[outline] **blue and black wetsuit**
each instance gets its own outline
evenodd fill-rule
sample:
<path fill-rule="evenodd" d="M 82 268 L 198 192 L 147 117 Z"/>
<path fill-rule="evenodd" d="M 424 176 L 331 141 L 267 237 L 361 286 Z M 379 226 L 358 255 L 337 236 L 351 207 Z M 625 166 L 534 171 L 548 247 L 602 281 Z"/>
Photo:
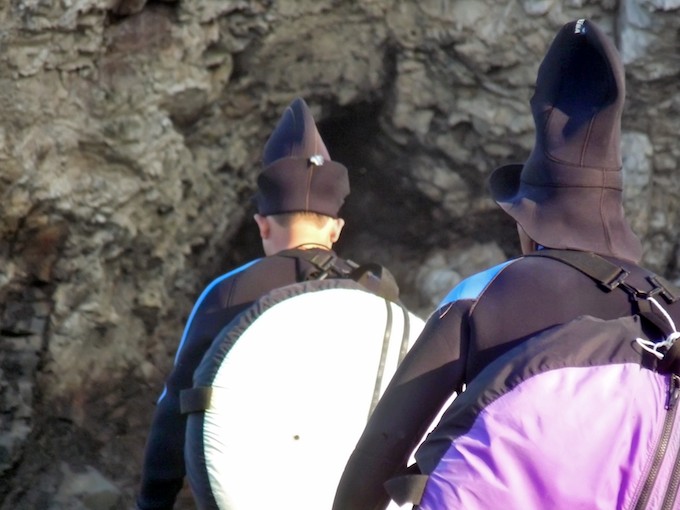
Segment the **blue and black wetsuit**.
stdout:
<path fill-rule="evenodd" d="M 215 337 L 229 322 L 263 295 L 274 289 L 305 280 L 317 269 L 300 250 L 288 250 L 275 255 L 255 260 L 219 277 L 207 286 L 195 304 L 187 323 L 176 354 L 174 365 L 159 399 L 148 438 L 143 467 L 141 487 L 136 506 L 141 510 L 168 510 L 173 508 L 178 493 L 182 487 L 185 474 L 184 451 L 186 416 L 181 414 L 179 397 L 181 390 L 192 387 L 193 374 Z M 325 253 L 320 249 L 312 249 L 304 253 Z"/>

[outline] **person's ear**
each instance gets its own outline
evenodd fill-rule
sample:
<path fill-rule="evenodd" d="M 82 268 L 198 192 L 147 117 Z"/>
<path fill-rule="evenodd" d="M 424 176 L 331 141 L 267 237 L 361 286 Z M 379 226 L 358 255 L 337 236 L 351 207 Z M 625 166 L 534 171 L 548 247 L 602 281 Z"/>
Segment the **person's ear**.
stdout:
<path fill-rule="evenodd" d="M 332 243 L 337 242 L 340 236 L 342 230 L 345 224 L 345 220 L 341 218 L 333 219 L 333 227 L 330 233 L 330 239 Z"/>
<path fill-rule="evenodd" d="M 268 239 L 271 233 L 271 228 L 267 217 L 256 213 L 253 217 L 258 227 L 261 239 Z"/>

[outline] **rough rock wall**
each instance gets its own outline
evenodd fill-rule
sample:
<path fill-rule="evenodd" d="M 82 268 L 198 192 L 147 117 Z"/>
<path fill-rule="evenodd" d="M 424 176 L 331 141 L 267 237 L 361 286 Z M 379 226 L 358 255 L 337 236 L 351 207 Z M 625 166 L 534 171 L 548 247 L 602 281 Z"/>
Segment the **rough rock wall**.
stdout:
<path fill-rule="evenodd" d="M 525 159 L 534 140 L 528 102 L 540 58 L 560 25 L 579 16 L 594 19 L 617 40 L 627 67 L 628 101 L 623 123 L 627 209 L 635 229 L 644 241 L 646 265 L 674 280 L 680 278 L 677 234 L 680 184 L 675 174 L 680 148 L 676 142 L 679 126 L 678 58 L 679 0 L 408 1 L 258 0 L 145 1 L 141 0 L 8 0 L 0 3 L 0 449 L 0 509 L 104 509 L 130 507 L 137 486 L 143 445 L 155 400 L 171 362 L 183 323 L 198 292 L 212 277 L 259 253 L 248 205 L 262 145 L 284 107 L 299 94 L 312 106 L 332 155 L 349 166 L 353 191 L 344 213 L 348 223 L 339 251 L 355 259 L 385 262 L 399 278 L 407 304 L 424 315 L 459 278 L 518 253 L 512 225 L 488 198 L 483 183 L 495 166 Z M 186 494 L 180 508 L 193 507 Z"/>

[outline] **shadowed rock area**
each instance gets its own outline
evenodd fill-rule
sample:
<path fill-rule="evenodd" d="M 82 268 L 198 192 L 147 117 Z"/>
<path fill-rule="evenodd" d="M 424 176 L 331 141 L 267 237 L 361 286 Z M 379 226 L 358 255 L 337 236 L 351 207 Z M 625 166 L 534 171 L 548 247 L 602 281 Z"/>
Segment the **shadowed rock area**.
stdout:
<path fill-rule="evenodd" d="M 0 509 L 99 510 L 131 508 L 138 485 L 143 448 L 154 405 L 172 361 L 184 323 L 200 290 L 215 277 L 261 253 L 250 205 L 262 147 L 284 107 L 297 95 L 307 99 L 333 158 L 349 166 L 352 193 L 342 212 L 348 223 L 338 251 L 359 262 L 375 261 L 388 265 L 399 281 L 405 303 L 424 317 L 459 279 L 520 252 L 513 225 L 488 197 L 484 183 L 495 166 L 525 159 L 535 137 L 528 103 L 540 60 L 558 28 L 574 18 L 593 18 L 616 40 L 627 68 L 627 94 L 623 141 L 627 212 L 644 245 L 644 265 L 674 281 L 680 280 L 677 227 L 680 223 L 680 181 L 678 177 L 680 110 L 678 43 L 680 1 L 497 1 L 485 0 L 440 1 L 226 0 L 88 0 L 52 2 L 11 0 L 0 5 L 3 24 L 0 53 Z M 184 493 L 177 509 L 194 508 L 189 495 Z"/>

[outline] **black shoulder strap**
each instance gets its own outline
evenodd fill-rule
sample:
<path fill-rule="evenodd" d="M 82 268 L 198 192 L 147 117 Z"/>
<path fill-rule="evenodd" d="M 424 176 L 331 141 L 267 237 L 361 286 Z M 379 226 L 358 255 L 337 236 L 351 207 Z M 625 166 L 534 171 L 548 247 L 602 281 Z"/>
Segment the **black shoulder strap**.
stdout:
<path fill-rule="evenodd" d="M 180 390 L 180 410 L 181 414 L 187 414 L 206 410 L 210 408 L 213 389 L 212 387 L 195 387 L 191 388 Z"/>
<path fill-rule="evenodd" d="M 311 270 L 299 271 L 299 275 L 300 280 L 322 280 L 329 277 L 334 278 L 348 278 L 351 272 L 358 267 L 358 264 L 348 260 L 340 259 L 333 251 L 305 250 L 285 250 L 277 254 L 277 256 L 303 260 L 312 266 Z"/>
<path fill-rule="evenodd" d="M 421 473 L 417 464 L 412 464 L 402 473 L 386 481 L 384 484 L 385 489 L 390 496 L 400 507 L 408 503 L 418 506 L 422 499 L 429 476 Z"/>
<path fill-rule="evenodd" d="M 524 255 L 528 257 L 533 257 L 537 256 L 549 258 L 560 261 L 582 272 L 610 291 L 617 287 L 626 279 L 629 274 L 626 270 L 594 253 L 566 250 L 543 249 Z"/>
<path fill-rule="evenodd" d="M 319 280 L 327 278 L 346 278 L 354 280 L 371 292 L 391 301 L 399 301 L 399 289 L 395 278 L 385 267 L 375 263 L 371 263 L 360 265 L 351 260 L 338 257 L 334 252 L 330 251 L 297 250 L 293 252 L 282 252 L 278 255 L 304 259 L 316 269 L 301 276 L 305 280 Z"/>
<path fill-rule="evenodd" d="M 636 308 L 637 313 L 651 323 L 666 336 L 672 333 L 669 322 L 662 312 L 650 302 L 649 298 L 661 296 L 670 304 L 680 299 L 680 290 L 662 277 L 652 274 L 646 278 L 650 285 L 650 289 L 646 290 L 637 288 L 626 281 L 630 273 L 618 265 L 594 253 L 569 250 L 544 249 L 524 255 L 544 257 L 560 261 L 580 271 L 597 282 L 607 291 L 611 291 L 617 288 L 624 290 L 630 297 Z"/>
<path fill-rule="evenodd" d="M 348 276 L 363 286 L 371 292 L 396 303 L 399 299 L 399 288 L 395 278 L 385 267 L 375 263 L 367 263 L 356 267 Z"/>
<path fill-rule="evenodd" d="M 661 295 L 668 303 L 672 303 L 680 299 L 680 290 L 661 276 L 652 274 L 646 278 L 650 285 L 650 290 L 639 289 L 629 284 L 626 280 L 629 275 L 627 270 L 595 253 L 569 250 L 543 249 L 524 255 L 528 257 L 536 256 L 549 258 L 560 261 L 577 269 L 597 282 L 608 291 L 619 288 L 627 292 L 633 299 L 638 300 Z"/>

